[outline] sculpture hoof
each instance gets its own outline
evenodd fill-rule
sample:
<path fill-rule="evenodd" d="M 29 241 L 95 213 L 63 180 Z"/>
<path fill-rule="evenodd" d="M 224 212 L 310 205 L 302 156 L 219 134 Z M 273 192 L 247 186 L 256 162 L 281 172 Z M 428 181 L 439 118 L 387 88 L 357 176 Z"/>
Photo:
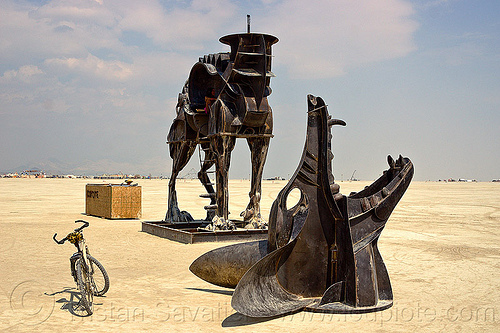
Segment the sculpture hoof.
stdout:
<path fill-rule="evenodd" d="M 220 217 L 216 215 L 215 216 L 214 218 L 213 218 L 211 223 L 204 228 L 211 231 L 228 230 L 236 230 L 236 226 L 235 225 L 232 221 L 228 219 L 227 221 Z"/>
<path fill-rule="evenodd" d="M 174 223 L 178 223 L 189 222 L 194 221 L 194 219 L 189 212 L 185 211 L 181 211 L 177 208 L 174 208 L 174 209 L 167 211 L 165 218 L 166 223 L 167 222 Z"/>

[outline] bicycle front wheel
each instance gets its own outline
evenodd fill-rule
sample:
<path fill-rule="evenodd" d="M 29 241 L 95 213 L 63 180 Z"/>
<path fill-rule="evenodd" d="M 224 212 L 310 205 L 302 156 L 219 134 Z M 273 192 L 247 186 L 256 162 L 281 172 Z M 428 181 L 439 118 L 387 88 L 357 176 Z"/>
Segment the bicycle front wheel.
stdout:
<path fill-rule="evenodd" d="M 94 289 L 94 296 L 102 296 L 108 291 L 109 287 L 109 277 L 107 273 L 102 264 L 89 254 L 87 257 L 90 263 L 91 268 L 91 272 L 93 272 Z"/>
<path fill-rule="evenodd" d="M 77 281 L 77 285 L 80 292 L 81 296 L 80 302 L 90 316 L 93 312 L 93 290 L 92 292 L 93 286 L 92 275 L 88 271 L 82 259 L 79 259 L 76 263 Z"/>

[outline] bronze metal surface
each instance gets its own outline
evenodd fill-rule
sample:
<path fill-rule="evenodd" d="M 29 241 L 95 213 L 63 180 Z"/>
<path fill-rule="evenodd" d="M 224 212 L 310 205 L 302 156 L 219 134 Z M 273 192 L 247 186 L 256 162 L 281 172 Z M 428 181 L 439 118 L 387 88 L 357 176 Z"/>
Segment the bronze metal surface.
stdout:
<path fill-rule="evenodd" d="M 206 206 L 207 214 L 205 220 L 210 221 L 216 216 L 228 222 L 228 203 L 229 199 L 228 186 L 228 171 L 236 138 L 246 138 L 251 152 L 252 174 L 249 204 L 241 214 L 245 222 L 256 222 L 258 226 L 265 227 L 261 222 L 260 205 L 262 173 L 273 128 L 272 110 L 267 99 L 271 92 L 270 78 L 275 76 L 271 71 L 272 47 L 279 39 L 271 35 L 248 32 L 221 37 L 219 41 L 230 46 L 231 52 L 204 55 L 192 68 L 188 78 L 178 98 L 176 109 L 177 113 L 167 137 L 172 162 L 172 173 L 169 183 L 168 206 L 165 221 L 172 223 L 180 223 L 194 221 L 188 212 L 180 210 L 178 206 L 175 184 L 180 171 L 185 167 L 198 145 L 203 149 L 204 156 L 198 176 L 210 197 L 210 204 Z M 210 168 L 215 165 L 215 190 L 208 174 Z"/>
<path fill-rule="evenodd" d="M 251 260 L 238 260 L 245 246 L 252 249 L 252 245 L 234 244 L 230 250 L 222 248 L 212 251 L 197 259 L 190 269 L 195 274 L 205 280 L 222 286 L 219 276 L 231 281 L 230 288 L 237 281 L 231 304 L 238 312 L 251 317 L 270 317 L 304 309 L 312 311 L 339 313 L 366 312 L 383 310 L 391 306 L 393 298 L 389 276 L 377 246 L 379 237 L 391 213 L 409 186 L 414 171 L 412 161 L 401 156 L 396 160 L 388 157 L 389 168 L 372 184 L 361 191 L 347 196 L 341 194 L 339 185 L 335 183 L 331 168 L 332 157 L 330 128 L 334 125 L 346 125 L 343 121 L 331 118 L 323 99 L 308 95 L 307 135 L 302 157 L 296 172 L 274 201 L 269 218 L 269 229 L 266 252 L 252 250 Z M 295 189 L 300 190 L 300 200 L 292 207 L 287 207 L 287 197 Z M 239 267 L 243 270 L 261 256 L 240 278 L 241 270 L 236 274 L 234 268 L 228 269 L 224 267 Z M 213 267 L 227 271 L 214 274 Z"/>

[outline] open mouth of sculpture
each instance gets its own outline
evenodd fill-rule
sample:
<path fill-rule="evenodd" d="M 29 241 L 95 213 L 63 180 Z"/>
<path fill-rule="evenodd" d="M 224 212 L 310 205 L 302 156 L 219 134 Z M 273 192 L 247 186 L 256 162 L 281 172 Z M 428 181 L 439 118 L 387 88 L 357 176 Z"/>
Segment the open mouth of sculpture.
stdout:
<path fill-rule="evenodd" d="M 400 156 L 397 160 L 388 157 L 389 167 L 379 179 L 361 191 L 345 196 L 340 194 L 338 185 L 330 182 L 333 178 L 328 158 L 331 138 L 328 134 L 332 125 L 344 122 L 332 120 L 322 99 L 309 95 L 309 105 L 307 137 L 303 155 L 296 172 L 279 194 L 272 206 L 269 221 L 269 232 L 267 240 L 231 245 L 207 252 L 192 263 L 189 269 L 197 276 L 211 283 L 221 286 L 235 288 L 231 304 L 238 312 L 253 317 L 270 317 L 304 309 L 312 311 L 335 313 L 353 313 L 378 311 L 391 307 L 393 296 L 388 274 L 377 246 L 378 239 L 390 215 L 410 184 L 413 174 L 413 165 L 409 159 Z M 287 197 L 296 188 L 300 193 L 300 200 L 292 207 L 287 207 Z"/>

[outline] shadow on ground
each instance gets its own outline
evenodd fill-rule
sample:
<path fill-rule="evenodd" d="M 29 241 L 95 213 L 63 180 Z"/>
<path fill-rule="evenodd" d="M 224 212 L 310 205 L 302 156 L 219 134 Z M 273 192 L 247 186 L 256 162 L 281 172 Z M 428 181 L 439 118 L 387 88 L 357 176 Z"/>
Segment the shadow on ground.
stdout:
<path fill-rule="evenodd" d="M 189 287 L 185 289 L 191 290 L 207 292 L 219 294 L 225 295 L 232 296 L 234 290 L 222 290 L 214 289 L 196 288 L 189 288 Z"/>
<path fill-rule="evenodd" d="M 60 310 L 66 310 L 75 316 L 80 317 L 85 317 L 89 315 L 81 303 L 81 296 L 80 292 L 73 287 L 67 287 L 60 291 L 49 294 L 46 293 L 46 295 L 51 296 L 61 295 L 63 297 L 56 300 L 56 302 L 61 304 Z M 94 305 L 102 305 L 102 303 L 96 303 L 94 297 Z"/>

